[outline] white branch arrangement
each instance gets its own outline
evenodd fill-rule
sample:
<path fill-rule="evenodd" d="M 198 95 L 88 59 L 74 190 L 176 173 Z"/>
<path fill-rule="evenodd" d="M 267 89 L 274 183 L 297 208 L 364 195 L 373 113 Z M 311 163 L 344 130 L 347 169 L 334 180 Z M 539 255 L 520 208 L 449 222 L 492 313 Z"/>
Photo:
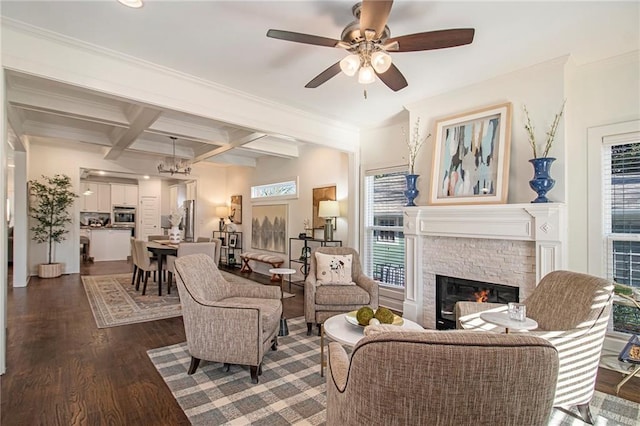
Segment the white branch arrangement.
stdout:
<path fill-rule="evenodd" d="M 419 151 L 423 144 L 432 134 L 428 134 L 426 137 L 422 138 L 420 136 L 419 126 L 420 122 L 420 118 L 418 118 L 414 127 L 411 139 L 407 138 L 406 132 L 402 128 L 403 137 L 406 141 L 408 149 L 409 155 L 408 160 L 409 170 L 410 174 L 414 174 L 415 161 L 417 157 Z"/>
<path fill-rule="evenodd" d="M 566 102 L 566 99 L 562 105 L 560 112 L 554 116 L 554 120 L 550 128 L 546 133 L 547 137 L 544 149 L 542 155 L 539 157 L 537 154 L 537 146 L 534 133 L 534 128 L 531 122 L 526 105 L 523 105 L 523 109 L 526 117 L 525 128 L 528 134 L 529 142 L 533 151 L 533 158 L 543 158 L 547 157 L 553 143 L 559 122 L 562 116 Z"/>
<path fill-rule="evenodd" d="M 170 214 L 169 220 L 170 224 L 174 227 L 179 226 L 182 219 L 184 217 L 185 211 L 183 207 L 181 207 L 176 211 L 172 211 Z"/>

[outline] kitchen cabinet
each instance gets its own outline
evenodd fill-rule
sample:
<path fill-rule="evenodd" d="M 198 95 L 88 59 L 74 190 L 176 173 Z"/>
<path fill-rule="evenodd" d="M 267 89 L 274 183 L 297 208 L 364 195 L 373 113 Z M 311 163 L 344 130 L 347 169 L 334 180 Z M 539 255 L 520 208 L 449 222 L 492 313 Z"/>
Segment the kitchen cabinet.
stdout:
<path fill-rule="evenodd" d="M 90 230 L 90 246 L 91 255 L 95 261 L 103 261 L 126 260 L 130 253 L 130 247 L 131 229 L 96 228 Z"/>
<path fill-rule="evenodd" d="M 111 184 L 111 204 L 119 206 L 132 206 L 136 207 L 138 203 L 138 187 L 133 185 Z"/>
<path fill-rule="evenodd" d="M 111 213 L 111 184 L 106 184 L 90 182 L 86 182 L 81 185 L 82 194 L 81 197 L 81 211 L 89 212 Z M 84 193 L 87 189 L 92 192 L 88 195 L 84 195 Z"/>

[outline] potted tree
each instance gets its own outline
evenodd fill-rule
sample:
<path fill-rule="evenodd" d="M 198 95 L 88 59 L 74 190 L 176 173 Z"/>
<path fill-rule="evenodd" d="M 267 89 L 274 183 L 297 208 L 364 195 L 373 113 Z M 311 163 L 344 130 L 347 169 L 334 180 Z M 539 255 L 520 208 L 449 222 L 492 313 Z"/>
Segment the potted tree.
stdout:
<path fill-rule="evenodd" d="M 78 196 L 71 190 L 72 185 L 69 176 L 56 174 L 52 177 L 42 176 L 41 181 L 33 180 L 29 182 L 30 204 L 30 215 L 37 223 L 30 229 L 33 233 L 32 239 L 38 243 L 48 243 L 48 263 L 38 265 L 38 276 L 42 278 L 50 278 L 59 277 L 62 273 L 62 264 L 53 262 L 53 244 L 62 242 L 69 231 L 66 226 L 72 222 L 72 217 L 68 210 Z"/>

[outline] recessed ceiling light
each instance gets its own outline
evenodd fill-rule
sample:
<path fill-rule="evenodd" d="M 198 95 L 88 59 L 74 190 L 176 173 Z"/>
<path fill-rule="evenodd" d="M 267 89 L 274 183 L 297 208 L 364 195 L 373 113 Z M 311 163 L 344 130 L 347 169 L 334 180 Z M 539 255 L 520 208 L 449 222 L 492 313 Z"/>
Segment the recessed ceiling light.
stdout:
<path fill-rule="evenodd" d="M 143 6 L 143 1 L 141 0 L 118 0 L 120 3 L 128 7 L 135 8 L 139 8 Z"/>
<path fill-rule="evenodd" d="M 146 175 L 144 175 L 143 178 L 146 179 L 150 179 L 150 176 Z"/>
<path fill-rule="evenodd" d="M 98 173 L 101 175 L 105 175 L 107 173 L 104 171 L 99 171 Z"/>

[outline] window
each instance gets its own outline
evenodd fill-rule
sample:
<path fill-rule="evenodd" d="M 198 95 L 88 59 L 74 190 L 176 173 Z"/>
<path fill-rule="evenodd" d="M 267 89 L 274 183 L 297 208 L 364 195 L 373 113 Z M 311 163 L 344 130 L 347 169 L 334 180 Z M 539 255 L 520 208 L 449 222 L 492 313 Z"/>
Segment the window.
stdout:
<path fill-rule="evenodd" d="M 404 290 L 405 278 L 405 244 L 403 230 L 403 214 L 402 209 L 406 201 L 403 193 L 406 186 L 406 170 L 392 169 L 383 171 L 378 170 L 365 173 L 364 214 L 365 218 L 364 253 L 364 266 L 366 274 L 381 282 L 383 286 L 400 290 Z"/>
<path fill-rule="evenodd" d="M 604 138 L 602 155 L 603 163 L 603 212 L 606 271 L 608 277 L 618 283 L 640 288 L 640 133 L 632 133 L 621 136 Z M 640 333 L 640 312 L 631 301 L 617 300 L 613 307 L 613 330 L 626 333 Z"/>
<path fill-rule="evenodd" d="M 272 198 L 270 199 L 277 198 L 281 199 L 290 198 L 297 198 L 297 180 L 292 180 L 288 181 L 280 182 L 269 184 L 253 186 L 251 188 L 251 199 Z"/>

